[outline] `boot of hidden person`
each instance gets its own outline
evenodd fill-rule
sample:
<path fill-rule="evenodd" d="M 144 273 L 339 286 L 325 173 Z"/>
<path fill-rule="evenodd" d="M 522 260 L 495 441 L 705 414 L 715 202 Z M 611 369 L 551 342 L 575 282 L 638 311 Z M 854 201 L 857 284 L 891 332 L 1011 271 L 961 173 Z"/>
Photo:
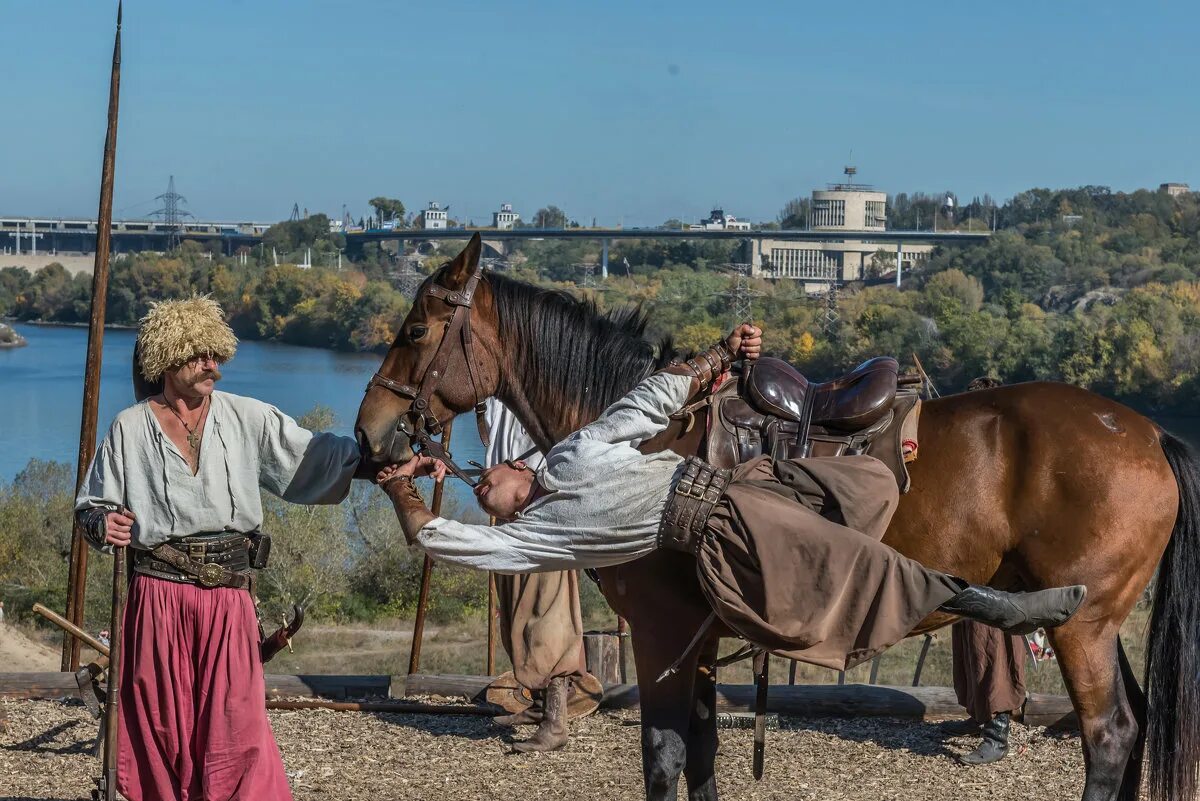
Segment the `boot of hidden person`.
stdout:
<path fill-rule="evenodd" d="M 1011 715 L 1005 711 L 996 715 L 982 727 L 983 741 L 975 751 L 960 757 L 960 761 L 966 765 L 975 766 L 993 763 L 1001 760 L 1008 754 L 1009 748 L 1008 741 L 1011 728 Z"/>
<path fill-rule="evenodd" d="M 568 679 L 564 677 L 555 677 L 549 684 L 544 692 L 543 711 L 542 718 L 537 729 L 530 738 L 513 744 L 513 751 L 520 753 L 561 750 L 568 742 L 567 715 Z"/>

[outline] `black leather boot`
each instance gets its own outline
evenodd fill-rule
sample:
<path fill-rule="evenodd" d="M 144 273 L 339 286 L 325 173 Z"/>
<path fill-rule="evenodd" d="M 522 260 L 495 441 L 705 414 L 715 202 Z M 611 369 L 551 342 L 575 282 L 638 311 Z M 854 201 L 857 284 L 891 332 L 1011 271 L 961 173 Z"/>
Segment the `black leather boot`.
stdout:
<path fill-rule="evenodd" d="M 568 688 L 569 679 L 565 677 L 553 678 L 545 691 L 545 696 L 542 719 L 535 733 L 527 740 L 515 742 L 512 749 L 518 753 L 559 750 L 568 743 L 567 715 Z"/>
<path fill-rule="evenodd" d="M 1013 634 L 1031 634 L 1039 628 L 1051 628 L 1063 624 L 1078 610 L 1086 595 L 1086 586 L 1076 585 L 1031 592 L 1008 592 L 964 582 L 964 589 L 940 607 L 939 611 L 950 613 L 991 625 Z"/>
<path fill-rule="evenodd" d="M 993 763 L 1002 760 L 1008 753 L 1009 747 L 1008 743 L 1011 726 L 1011 713 L 1003 712 L 998 714 L 982 728 L 983 740 L 979 747 L 972 753 L 960 757 L 960 762 L 969 766 L 975 766 Z"/>

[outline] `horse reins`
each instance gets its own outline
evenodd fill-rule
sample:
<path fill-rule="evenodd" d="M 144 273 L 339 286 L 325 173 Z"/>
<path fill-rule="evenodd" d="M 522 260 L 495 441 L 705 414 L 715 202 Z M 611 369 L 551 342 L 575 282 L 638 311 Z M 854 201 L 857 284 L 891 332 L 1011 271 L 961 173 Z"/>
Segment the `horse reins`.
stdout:
<path fill-rule="evenodd" d="M 479 392 L 478 368 L 475 359 L 470 319 L 470 312 L 480 277 L 477 266 L 461 290 L 452 290 L 433 283 L 425 291 L 425 295 L 440 299 L 452 307 L 451 317 L 439 346 L 416 388 L 388 377 L 377 371 L 369 381 L 365 392 L 377 385 L 411 400 L 410 408 L 399 418 L 394 434 L 402 434 L 421 446 L 421 451 L 443 462 L 451 472 L 473 486 L 477 483 L 452 461 L 451 455 L 441 443 L 432 439 L 443 431 L 440 422 L 430 414 L 430 400 L 445 372 L 456 338 L 461 345 L 475 399 L 474 408 L 479 436 L 485 447 L 490 443 L 490 437 L 484 414 L 486 405 Z"/>

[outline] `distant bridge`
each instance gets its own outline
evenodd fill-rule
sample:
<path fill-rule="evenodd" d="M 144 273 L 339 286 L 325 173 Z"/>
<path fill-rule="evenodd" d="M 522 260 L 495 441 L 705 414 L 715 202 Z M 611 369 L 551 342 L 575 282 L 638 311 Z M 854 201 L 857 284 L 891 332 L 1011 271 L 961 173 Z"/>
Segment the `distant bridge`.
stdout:
<path fill-rule="evenodd" d="M 172 226 L 162 221 L 146 220 L 117 220 L 111 224 L 113 252 L 165 251 L 173 234 L 181 239 L 220 244 L 222 252 L 232 255 L 240 247 L 258 244 L 271 223 L 241 222 L 213 222 L 191 221 Z M 0 247 L 9 253 L 30 254 L 53 252 L 94 252 L 97 233 L 96 220 L 73 218 L 41 218 L 10 216 L 0 216 Z"/>

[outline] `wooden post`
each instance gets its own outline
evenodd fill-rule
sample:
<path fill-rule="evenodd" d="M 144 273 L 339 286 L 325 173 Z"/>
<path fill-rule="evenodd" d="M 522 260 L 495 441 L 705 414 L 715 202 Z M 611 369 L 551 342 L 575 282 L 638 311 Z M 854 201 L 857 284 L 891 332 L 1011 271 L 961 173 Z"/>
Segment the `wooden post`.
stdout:
<path fill-rule="evenodd" d="M 112 203 L 118 115 L 121 56 L 121 27 L 122 7 L 119 1 L 110 80 L 110 91 L 106 135 L 103 156 L 88 342 L 85 371 L 77 470 L 76 493 L 81 489 L 94 454 L 98 412 L 98 405 L 111 240 Z M 69 567 L 66 618 L 77 626 L 83 626 L 88 552 L 82 528 L 74 522 Z M 79 666 L 79 641 L 69 634 L 64 634 L 61 670 L 75 672 Z"/>
<path fill-rule="evenodd" d="M 496 644 L 498 637 L 498 630 L 497 588 L 495 574 L 489 572 L 488 581 L 488 622 L 486 676 L 496 676 L 495 664 L 496 650 Z M 491 517 L 491 523 L 495 526 L 495 518 Z"/>
<path fill-rule="evenodd" d="M 599 679 L 603 686 L 623 684 L 620 668 L 620 635 L 612 632 L 588 632 L 583 635 L 586 671 Z"/>
<path fill-rule="evenodd" d="M 110 634 L 108 683 L 105 714 L 105 736 L 101 779 L 99 785 L 105 801 L 114 801 L 117 797 L 117 759 L 119 739 L 118 719 L 123 655 L 123 620 L 128 586 L 127 569 L 127 546 L 114 547 L 114 566 L 112 586 L 112 606 L 110 622 Z"/>
<path fill-rule="evenodd" d="M 429 587 L 433 564 L 432 559 L 426 554 L 424 558 L 422 576 L 413 631 L 408 673 L 413 674 L 419 672 L 423 632 L 428 601 Z M 435 483 L 431 510 L 435 515 L 440 514 L 444 489 L 444 479 L 438 479 Z M 443 426 L 442 444 L 448 454 L 453 423 L 453 418 Z"/>
<path fill-rule="evenodd" d="M 628 643 L 630 636 L 627 622 L 624 617 L 618 616 L 617 623 L 617 632 L 619 639 L 619 670 L 620 680 L 623 685 L 628 683 L 627 661 Z"/>

